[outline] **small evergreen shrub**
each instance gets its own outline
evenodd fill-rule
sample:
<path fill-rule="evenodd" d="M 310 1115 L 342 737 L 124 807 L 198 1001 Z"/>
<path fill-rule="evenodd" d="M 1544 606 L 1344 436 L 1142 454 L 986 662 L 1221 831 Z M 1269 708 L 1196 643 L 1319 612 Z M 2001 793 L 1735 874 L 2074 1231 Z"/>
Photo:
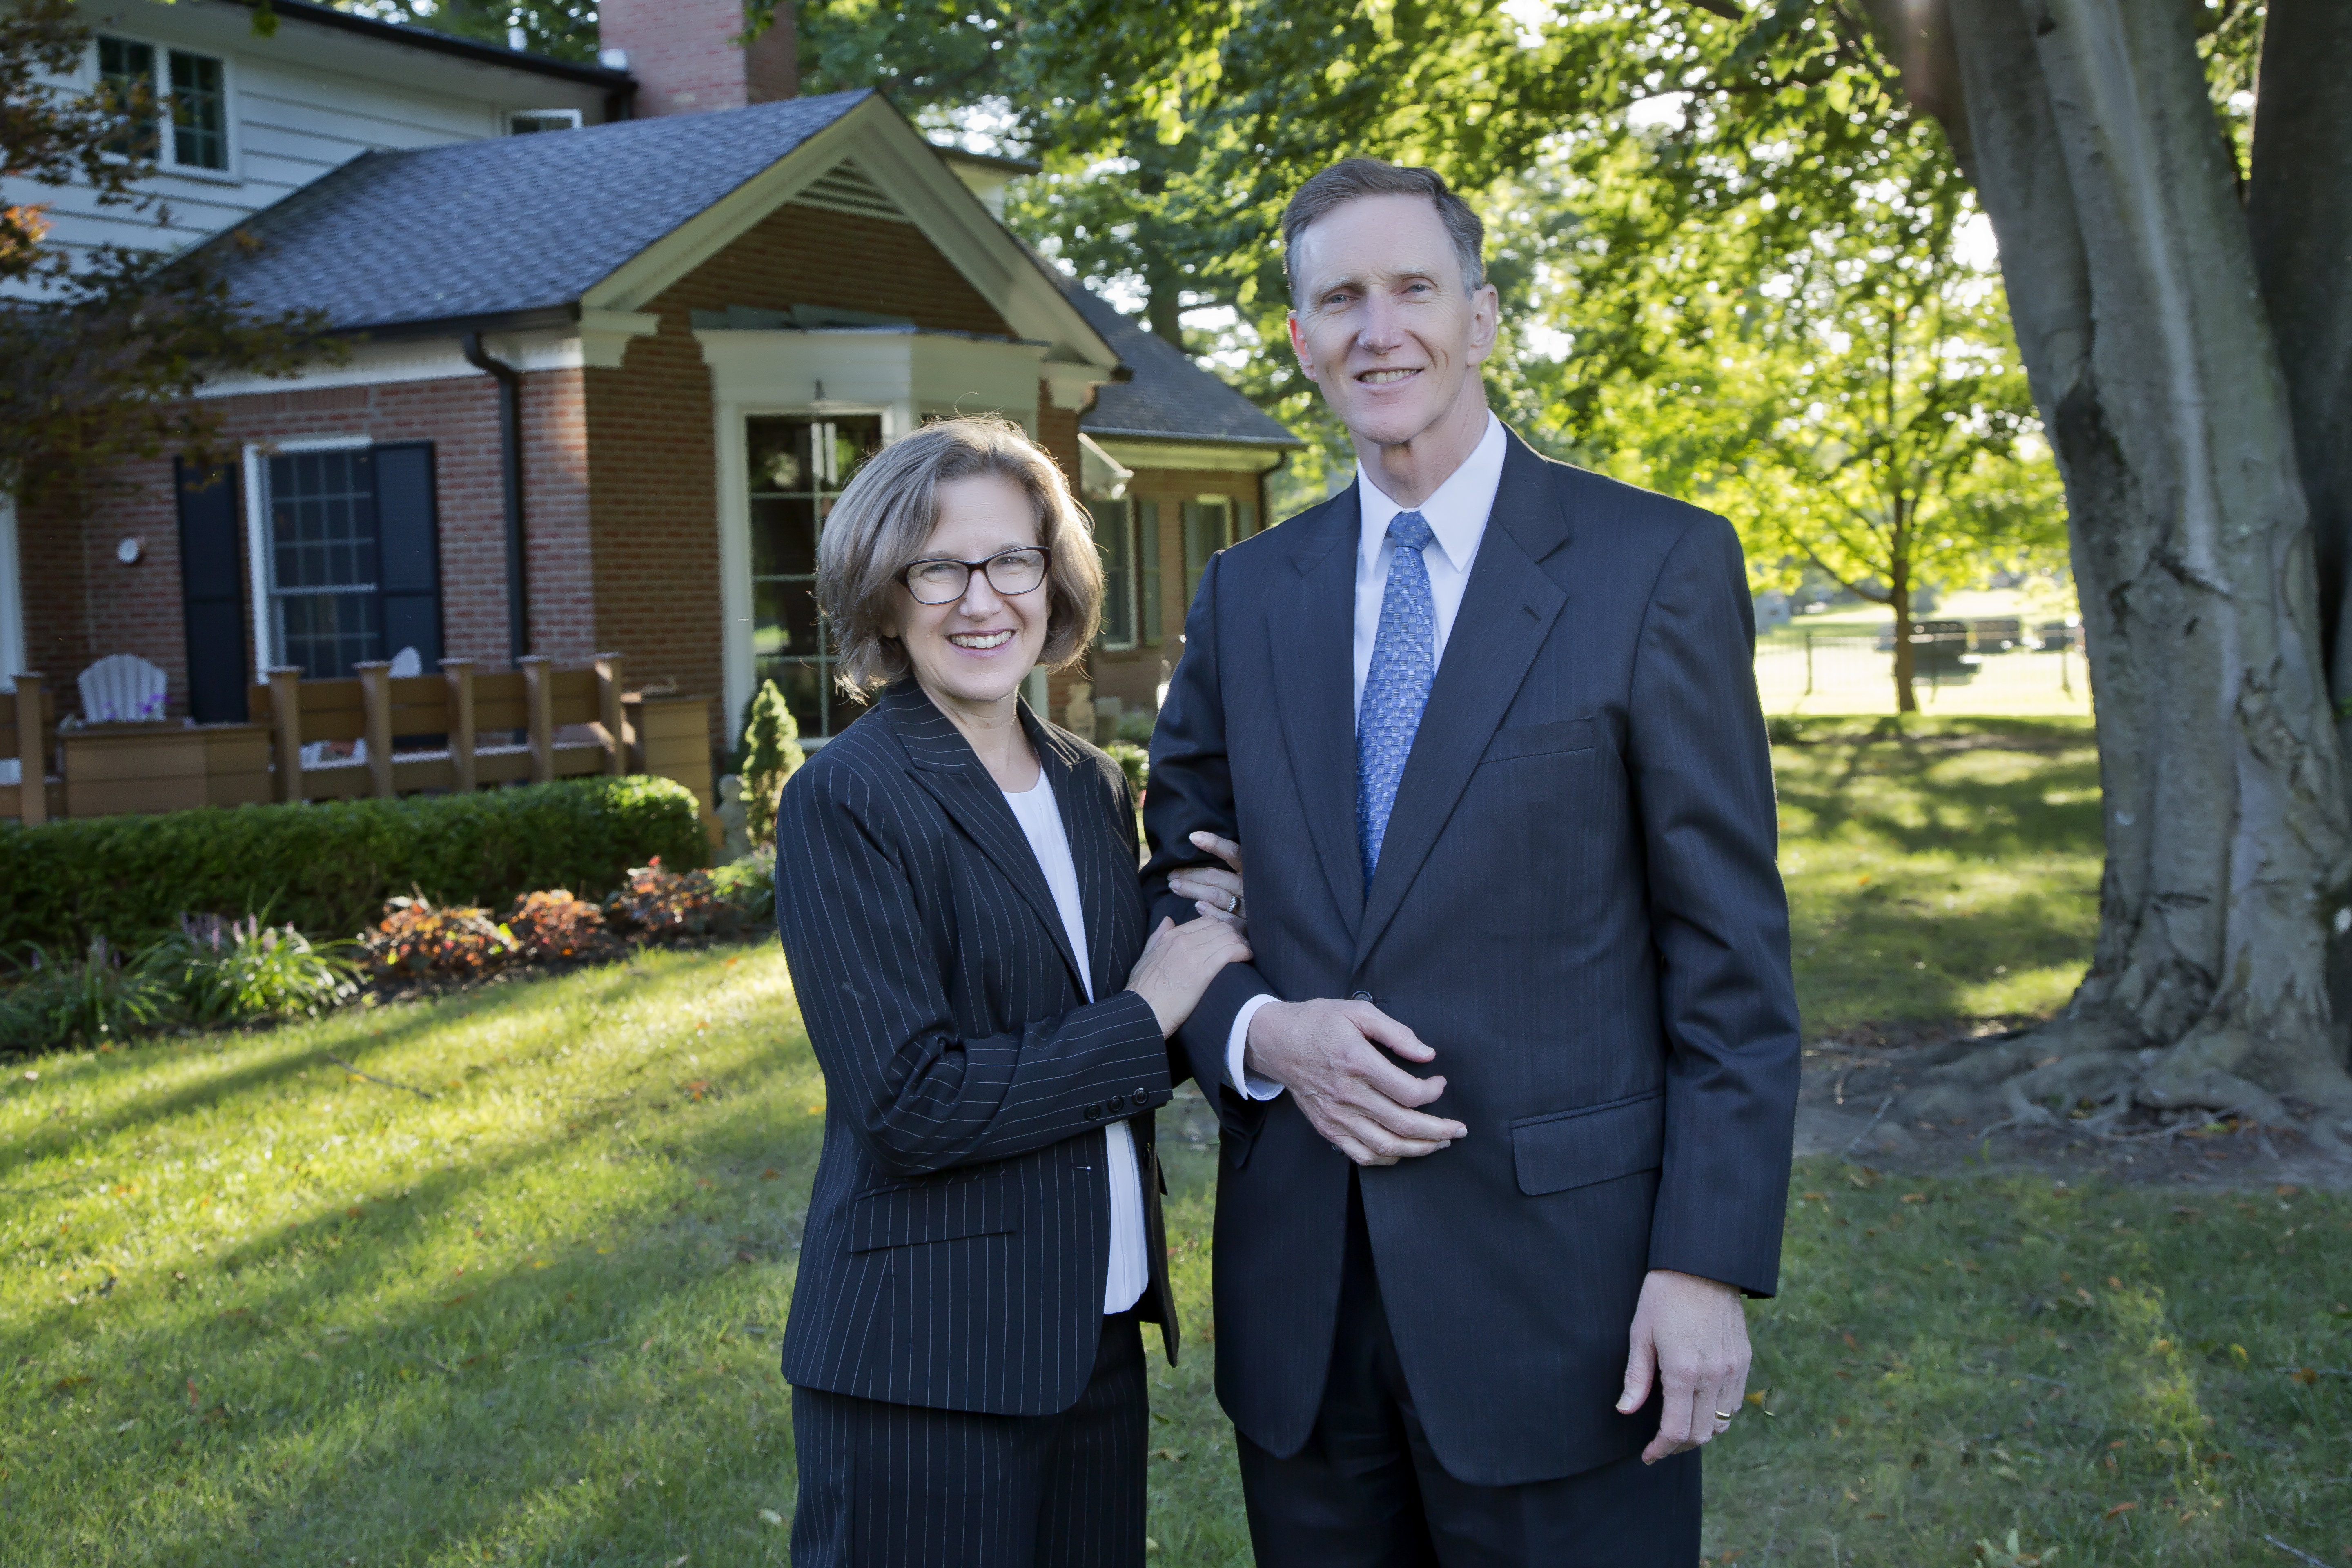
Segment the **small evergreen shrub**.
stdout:
<path fill-rule="evenodd" d="M 177 934 L 183 913 L 241 914 L 264 908 L 313 938 L 353 934 L 374 921 L 388 898 L 419 890 L 435 901 L 498 908 L 533 889 L 563 888 L 593 899 L 622 887 L 630 869 L 656 859 L 676 868 L 698 866 L 708 851 L 693 794 L 676 781 L 653 777 L 599 777 L 463 794 L 188 810 L 166 815 L 63 820 L 33 826 L 0 823 L 0 949 L 33 942 L 80 950 L 100 932 L 118 944 L 138 945 Z"/>
<path fill-rule="evenodd" d="M 747 705 L 742 733 L 742 756 L 737 771 L 742 779 L 746 834 L 754 847 L 772 845 L 779 800 L 785 782 L 806 760 L 798 740 L 797 724 L 779 688 L 771 680 L 764 682 Z"/>

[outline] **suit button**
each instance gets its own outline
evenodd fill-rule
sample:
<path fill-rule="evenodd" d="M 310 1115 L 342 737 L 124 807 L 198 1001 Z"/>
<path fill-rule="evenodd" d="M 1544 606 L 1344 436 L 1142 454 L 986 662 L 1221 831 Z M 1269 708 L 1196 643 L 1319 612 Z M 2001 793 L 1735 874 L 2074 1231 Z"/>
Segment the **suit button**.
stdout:
<path fill-rule="evenodd" d="M 1351 1000 L 1361 1003 L 1371 1003 L 1374 999 L 1370 991 L 1359 990 L 1351 994 Z"/>
<path fill-rule="evenodd" d="M 1115 1112 L 1122 1109 L 1124 1104 L 1124 1099 L 1122 1095 L 1115 1094 L 1108 1098 L 1107 1104 L 1108 1110 Z"/>
<path fill-rule="evenodd" d="M 1148 1106 L 1150 1102 L 1149 1087 L 1139 1087 L 1134 1093 L 1134 1100 L 1139 1106 Z"/>
<path fill-rule="evenodd" d="M 1084 1113 L 1087 1119 L 1090 1121 L 1098 1120 L 1102 1114 L 1101 1108 L 1098 1104 L 1089 1104 L 1084 1108 Z"/>

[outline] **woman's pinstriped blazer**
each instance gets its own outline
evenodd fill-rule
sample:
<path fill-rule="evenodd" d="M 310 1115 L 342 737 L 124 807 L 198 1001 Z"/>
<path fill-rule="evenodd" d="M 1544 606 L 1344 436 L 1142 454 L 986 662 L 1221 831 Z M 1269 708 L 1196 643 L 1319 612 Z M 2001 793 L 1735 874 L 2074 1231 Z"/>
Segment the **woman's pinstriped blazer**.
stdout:
<path fill-rule="evenodd" d="M 828 1085 L 825 1130 L 782 1352 L 782 1373 L 793 1384 L 905 1405 L 1010 1415 L 1054 1414 L 1075 1402 L 1095 1365 L 1108 1262 L 1107 1121 L 1131 1117 L 1145 1194 L 1150 1282 L 1139 1310 L 1161 1324 L 1171 1362 L 1179 1339 L 1166 1269 L 1150 1110 L 1170 1099 L 1171 1054 L 1146 1002 L 1122 986 L 1147 935 L 1132 802 L 1122 771 L 1104 753 L 1021 710 L 1060 807 L 1079 882 L 1096 1002 L 1088 1005 L 1057 910 L 1028 843 L 996 784 L 953 724 L 908 679 L 820 751 L 787 784 L 777 817 L 777 921 L 800 1007 Z"/>

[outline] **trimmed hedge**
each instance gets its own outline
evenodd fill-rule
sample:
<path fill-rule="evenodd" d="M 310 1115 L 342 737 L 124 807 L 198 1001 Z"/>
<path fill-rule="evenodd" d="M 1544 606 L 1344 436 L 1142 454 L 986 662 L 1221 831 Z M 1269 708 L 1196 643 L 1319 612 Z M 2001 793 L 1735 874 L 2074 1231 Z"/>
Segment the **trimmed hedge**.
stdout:
<path fill-rule="evenodd" d="M 692 792 L 671 779 L 636 776 L 572 780 L 466 794 L 196 809 L 164 815 L 63 820 L 34 826 L 0 823 L 0 942 L 79 951 L 97 933 L 127 947 L 177 930 L 183 912 L 238 915 L 267 910 L 268 920 L 324 938 L 352 935 L 374 920 L 386 898 L 419 888 L 432 900 L 500 908 L 527 891 L 562 888 L 593 898 L 622 885 L 625 870 L 659 856 L 666 867 L 682 870 L 702 865 L 708 847 Z"/>

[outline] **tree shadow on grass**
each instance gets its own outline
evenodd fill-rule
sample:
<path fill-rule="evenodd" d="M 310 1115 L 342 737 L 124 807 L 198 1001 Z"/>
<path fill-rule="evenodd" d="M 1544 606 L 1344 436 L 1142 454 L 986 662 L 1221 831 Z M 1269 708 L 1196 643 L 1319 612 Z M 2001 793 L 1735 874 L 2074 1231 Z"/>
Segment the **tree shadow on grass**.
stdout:
<path fill-rule="evenodd" d="M 2031 770 L 2008 778 L 1982 776 L 1982 770 L 1955 761 L 1955 754 L 1899 741 L 1838 748 L 1844 755 L 1776 752 L 1776 782 L 1784 814 L 1793 807 L 1811 818 L 1805 837 L 1830 840 L 1864 834 L 1904 854 L 1947 853 L 1994 858 L 2057 852 L 2097 854 L 2102 847 L 2098 764 L 2088 747 L 2039 756 Z"/>
<path fill-rule="evenodd" d="M 1996 900 L 1979 900 L 1968 913 L 1939 911 L 1888 884 L 1811 891 L 1800 900 L 1794 934 L 1801 1006 L 1810 1026 L 1819 1017 L 1927 1020 L 1967 1016 L 1971 1011 L 1966 993 L 1994 981 L 2002 969 L 2017 972 L 2089 963 L 2095 935 L 2095 875 L 2069 900 L 2058 896 L 2063 889 L 2039 889 Z"/>
<path fill-rule="evenodd" d="M 361 1219 L 324 1208 L 243 1240 L 205 1274 L 213 1287 L 198 1318 L 184 1299 L 144 1308 L 161 1321 L 121 1322 L 138 1295 L 109 1302 L 102 1330 L 88 1308 L 47 1312 L 21 1336 L 70 1355 L 104 1357 L 94 1395 L 142 1427 L 99 1454 L 26 1456 L 17 1485 L 72 1499 L 94 1474 L 141 1477 L 121 1514 L 152 1515 L 139 1543 L 113 1540 L 107 1561 L 287 1562 L 425 1560 L 465 1542 L 511 1542 L 540 1517 L 533 1557 L 563 1562 L 635 1538 L 646 1554 L 690 1539 L 702 1561 L 759 1561 L 767 1553 L 746 1485 L 789 1511 L 783 1425 L 744 1413 L 783 1409 L 770 1337 L 724 1379 L 757 1378 L 755 1392 L 698 1400 L 710 1333 L 751 1315 L 779 1326 L 822 1122 L 779 1111 L 815 1070 L 804 1046 L 762 1065 L 756 1041 L 736 1040 L 747 1060 L 646 1133 L 675 1153 L 555 1130 L 416 1179 L 404 1202 L 371 1204 Z M 601 1156 L 643 1173 L 643 1195 L 562 1238 L 544 1270 L 516 1258 L 460 1282 L 441 1279 L 430 1253 L 487 1194 L 553 1179 L 601 1139 Z M 621 1465 L 652 1475 L 687 1457 L 733 1446 L 740 1461 L 631 1492 Z M 321 1353 L 318 1333 L 339 1319 L 355 1324 L 351 1338 Z M 426 1124 L 431 1110 L 420 1102 L 394 1123 Z M 172 1509 L 182 1484 L 208 1503 Z M 68 1532 L 97 1521 L 69 1502 Z M 780 1180 L 730 1176 L 780 1166 Z"/>
<path fill-rule="evenodd" d="M 365 1069 L 360 1052 L 373 1058 L 473 1017 L 545 1005 L 563 1006 L 607 1001 L 646 985 L 648 976 L 625 961 L 604 968 L 340 1014 L 270 1030 L 226 1032 L 137 1046 L 107 1058 L 87 1054 L 42 1059 L 64 1066 L 70 1076 L 59 1076 L 56 1065 L 44 1069 L 50 1093 L 65 1087 L 114 1100 L 116 1106 L 0 1149 L 0 1183 L 16 1170 L 60 1156 L 89 1143 L 125 1137 L 141 1128 L 215 1107 L 261 1088 L 285 1087 L 302 1069 L 336 1068 L 328 1058 L 338 1054 Z M 138 1082 L 142 1076 L 192 1065 L 191 1053 L 208 1049 L 216 1057 L 243 1056 L 239 1063 L 162 1093 L 148 1093 Z M 668 982 L 705 971 L 734 955 L 709 948 L 663 978 Z M 557 994 L 556 988 L 586 973 L 599 976 L 599 984 L 580 993 Z M 363 1029 L 373 1020 L 388 1021 L 384 1029 Z"/>

